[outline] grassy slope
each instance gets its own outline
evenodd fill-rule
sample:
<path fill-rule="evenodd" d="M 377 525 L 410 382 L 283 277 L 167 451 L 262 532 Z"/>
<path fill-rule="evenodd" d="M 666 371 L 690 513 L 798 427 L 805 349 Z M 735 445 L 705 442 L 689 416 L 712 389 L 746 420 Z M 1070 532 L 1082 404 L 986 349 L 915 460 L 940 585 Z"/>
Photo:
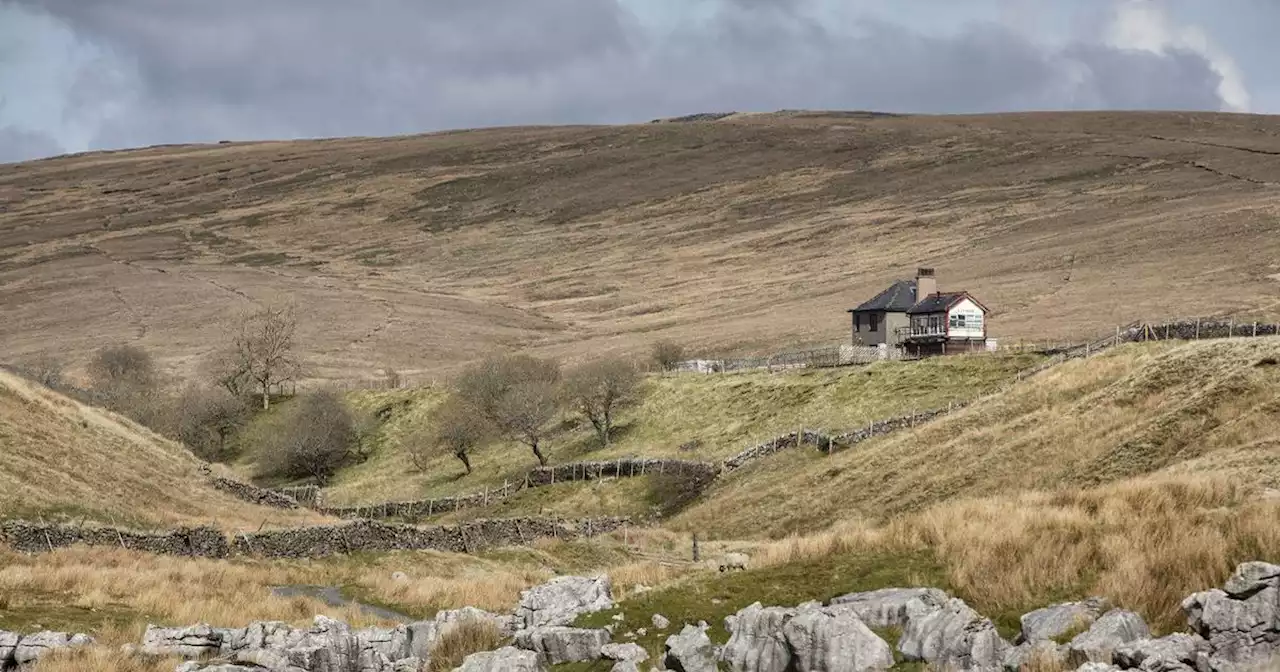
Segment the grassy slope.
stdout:
<path fill-rule="evenodd" d="M 1280 484 L 1280 461 L 1274 456 L 1280 433 L 1280 367 L 1257 364 L 1280 354 L 1280 339 L 1259 339 L 1181 344 L 1130 345 L 1087 360 L 1068 362 L 964 411 L 914 430 L 867 442 L 828 458 L 811 452 L 786 454 L 749 468 L 713 489 L 706 501 L 679 517 L 680 526 L 731 536 L 785 533 L 818 529 L 851 516 L 884 518 L 952 500 L 1021 491 L 1087 487 L 1162 471 L 1197 474 L 1221 473 L 1271 487 Z"/>
<path fill-rule="evenodd" d="M 973 290 L 993 311 L 991 329 L 1004 340 L 1092 335 L 1141 317 L 1232 312 L 1280 322 L 1275 276 L 1280 275 L 1280 197 L 1268 183 L 1279 181 L 1277 117 L 1196 113 L 1066 113 L 880 118 L 824 113 L 741 116 L 719 122 L 598 127 L 507 128 L 407 137 L 173 147 L 79 156 L 0 167 L 0 281 L 7 289 L 0 352 L 19 360 L 44 352 L 79 361 L 106 340 L 128 340 L 154 349 L 165 363 L 183 372 L 227 337 L 216 325 L 232 312 L 285 295 L 303 305 L 298 342 L 314 377 L 372 377 L 381 366 L 395 366 L 421 381 L 493 349 L 525 348 L 566 357 L 641 350 L 667 336 L 706 352 L 770 350 L 846 340 L 849 308 L 921 265 L 937 267 L 941 287 Z"/>
<path fill-rule="evenodd" d="M 1034 356 L 993 356 L 982 355 L 933 359 L 917 362 L 883 362 L 868 366 L 771 374 L 762 372 L 727 375 L 690 374 L 648 377 L 640 404 L 621 415 L 616 441 L 607 449 L 599 449 L 589 429 L 569 420 L 544 448 L 551 463 L 632 456 L 663 457 L 713 461 L 723 459 L 756 442 L 803 427 L 842 430 L 862 426 L 873 420 L 940 406 L 991 391 L 1012 378 L 1017 370 L 1035 361 Z M 365 413 L 390 406 L 397 409 L 382 428 L 375 455 L 367 462 L 342 472 L 326 494 L 335 502 L 369 502 L 475 492 L 487 486 L 500 487 L 506 478 L 516 482 L 535 462 L 525 447 L 504 443 L 487 446 L 472 454 L 474 474 L 463 477 L 460 463 L 448 453 L 436 456 L 422 472 L 415 469 L 399 445 L 405 434 L 431 426 L 431 410 L 444 394 L 438 387 L 415 391 L 351 393 L 352 404 Z M 698 445 L 694 450 L 679 450 L 679 446 L 695 440 Z M 545 496 L 531 498 L 545 504 Z"/>
<path fill-rule="evenodd" d="M 210 523 L 226 528 L 257 527 L 267 521 L 271 524 L 296 524 L 324 520 L 313 513 L 283 511 L 245 503 L 206 485 L 198 470 L 199 462 L 189 451 L 117 415 L 81 404 L 0 370 L 0 517 L 61 518 L 151 526 Z"/>

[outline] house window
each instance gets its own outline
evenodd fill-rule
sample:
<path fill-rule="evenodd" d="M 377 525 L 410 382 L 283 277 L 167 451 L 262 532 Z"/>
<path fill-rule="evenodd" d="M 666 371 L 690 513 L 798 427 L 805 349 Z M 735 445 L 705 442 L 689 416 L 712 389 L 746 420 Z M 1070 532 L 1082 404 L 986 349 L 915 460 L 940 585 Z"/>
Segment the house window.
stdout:
<path fill-rule="evenodd" d="M 854 325 L 854 332 L 860 332 L 861 328 L 861 315 L 855 312 L 853 317 Z"/>
<path fill-rule="evenodd" d="M 869 315 L 869 331 L 874 332 L 878 331 L 879 327 L 879 314 L 873 313 Z"/>
<path fill-rule="evenodd" d="M 966 316 L 963 314 L 951 314 L 949 317 L 949 326 L 953 329 L 965 329 Z"/>
<path fill-rule="evenodd" d="M 940 319 L 937 315 L 933 315 L 929 317 L 929 329 L 931 333 L 936 333 L 941 330 L 940 323 Z"/>

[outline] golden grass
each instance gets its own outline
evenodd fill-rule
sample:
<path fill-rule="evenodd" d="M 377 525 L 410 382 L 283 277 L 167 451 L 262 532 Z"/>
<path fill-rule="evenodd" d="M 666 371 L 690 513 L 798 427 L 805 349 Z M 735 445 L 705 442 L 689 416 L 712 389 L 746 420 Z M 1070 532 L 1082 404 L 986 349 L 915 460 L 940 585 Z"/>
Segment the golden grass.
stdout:
<path fill-rule="evenodd" d="M 1280 460 L 1271 453 L 1280 428 L 1280 367 L 1256 365 L 1280 353 L 1280 338 L 1261 338 L 1197 343 L 1133 344 L 1092 358 L 1065 363 L 960 412 L 912 430 L 865 442 L 826 458 L 811 451 L 795 451 L 760 462 L 717 484 L 700 503 L 672 521 L 677 528 L 731 537 L 789 534 L 794 531 L 816 531 L 853 515 L 883 519 L 960 498 L 1098 485 L 1159 472 L 1233 474 L 1251 484 L 1273 487 L 1280 483 Z"/>
<path fill-rule="evenodd" d="M 562 429 L 549 438 L 544 449 L 552 463 L 636 456 L 718 461 L 758 442 L 805 427 L 835 431 L 860 427 L 874 420 L 939 407 L 994 390 L 1013 379 L 1016 371 L 1038 360 L 1035 356 L 974 355 L 833 369 L 772 373 L 756 372 L 728 375 L 652 375 L 646 379 L 640 404 L 620 414 L 615 442 L 606 450 L 599 450 L 590 427 L 567 415 Z M 390 407 L 394 412 L 377 437 L 377 451 L 367 462 L 344 470 L 324 493 L 329 501 L 348 504 L 445 496 L 502 487 L 504 481 L 517 482 L 537 462 L 525 447 L 504 441 L 483 447 L 470 454 L 474 472 L 464 478 L 460 463 L 445 450 L 419 472 L 400 445 L 410 432 L 430 430 L 433 410 L 446 394 L 440 387 L 411 390 L 354 392 L 347 396 L 355 408 L 367 413 Z M 633 513 L 637 488 L 619 481 L 610 486 L 629 490 L 612 495 L 599 488 L 571 489 L 574 495 L 534 493 L 504 506 L 489 507 L 497 514 L 530 513 L 539 510 Z M 694 450 L 680 450 L 681 445 L 693 442 Z M 548 506 L 549 499 L 564 500 Z"/>
<path fill-rule="evenodd" d="M 464 621 L 448 629 L 431 648 L 430 659 L 426 672 L 448 672 L 460 666 L 465 658 L 472 653 L 494 650 L 502 646 L 505 639 L 493 623 L 486 621 Z"/>
<path fill-rule="evenodd" d="M 148 527 L 182 524 L 211 524 L 226 529 L 305 524 L 326 521 L 324 517 L 305 510 L 289 511 L 253 505 L 211 488 L 199 471 L 199 462 L 188 450 L 116 414 L 77 402 L 0 370 L 0 446 L 4 446 L 0 467 L 0 516 L 93 521 Z"/>

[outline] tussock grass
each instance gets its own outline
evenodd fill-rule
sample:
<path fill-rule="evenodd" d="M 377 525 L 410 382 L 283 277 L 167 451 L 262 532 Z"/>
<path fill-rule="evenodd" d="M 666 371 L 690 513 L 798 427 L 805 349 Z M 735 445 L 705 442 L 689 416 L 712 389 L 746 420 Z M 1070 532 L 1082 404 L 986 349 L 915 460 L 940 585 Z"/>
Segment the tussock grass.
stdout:
<path fill-rule="evenodd" d="M 4 450 L 0 465 L 0 516 L 103 522 L 147 528 L 185 524 L 211 524 L 227 529 L 305 524 L 326 521 L 324 517 L 304 510 L 286 511 L 253 505 L 211 488 L 199 471 L 199 462 L 188 450 L 123 417 L 99 408 L 88 406 L 0 370 L 0 444 Z"/>
<path fill-rule="evenodd" d="M 430 661 L 425 672 L 448 672 L 460 666 L 469 654 L 501 648 L 505 640 L 494 624 L 487 621 L 464 621 L 448 629 L 432 647 L 430 653 Z"/>

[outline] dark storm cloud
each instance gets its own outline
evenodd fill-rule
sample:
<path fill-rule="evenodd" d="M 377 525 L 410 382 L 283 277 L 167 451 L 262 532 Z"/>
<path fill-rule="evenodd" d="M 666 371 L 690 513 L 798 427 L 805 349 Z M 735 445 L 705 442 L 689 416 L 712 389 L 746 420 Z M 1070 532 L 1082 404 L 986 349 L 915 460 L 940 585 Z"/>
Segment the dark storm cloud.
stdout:
<path fill-rule="evenodd" d="M 810 0 L 724 0 L 708 19 L 691 20 L 670 33 L 648 30 L 617 0 L 477 0 L 428 2 L 423 0 L 218 0 L 0 0 L 54 16 L 82 39 L 101 46 L 110 57 L 67 92 L 73 111 L 109 104 L 114 113 L 99 115 L 94 146 L 118 146 L 217 139 L 402 133 L 443 128 L 532 123 L 619 122 L 702 111 L 833 108 L 928 112 L 967 112 L 1057 108 L 1218 108 L 1217 78 L 1200 55 L 1121 51 L 1092 43 L 1049 48 L 999 25 L 976 26 L 946 37 L 925 35 L 900 25 L 867 19 L 834 27 L 819 20 Z"/>

